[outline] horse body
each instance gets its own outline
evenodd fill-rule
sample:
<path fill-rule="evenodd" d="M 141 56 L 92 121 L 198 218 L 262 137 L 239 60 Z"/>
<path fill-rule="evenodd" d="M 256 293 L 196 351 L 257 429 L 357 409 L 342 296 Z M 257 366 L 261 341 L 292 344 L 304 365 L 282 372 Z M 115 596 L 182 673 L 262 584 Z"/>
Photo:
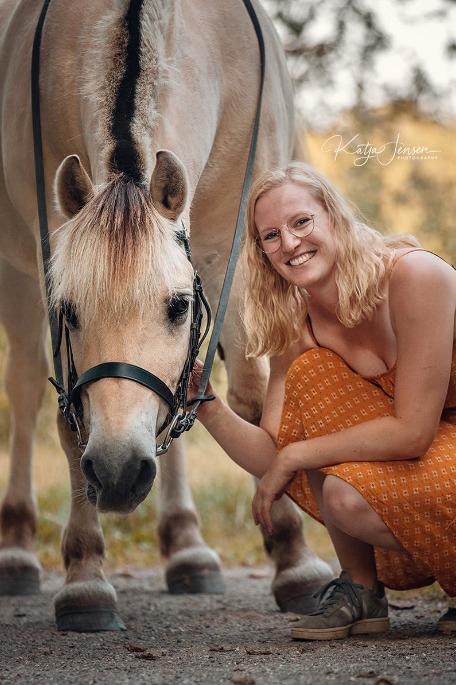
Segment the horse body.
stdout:
<path fill-rule="evenodd" d="M 177 296 L 181 307 L 191 291 L 192 273 L 176 234 L 182 220 L 191 234 L 193 257 L 212 305 L 216 307 L 231 243 L 258 90 L 258 46 L 244 6 L 239 0 L 222 3 L 152 0 L 101 0 L 76 3 L 51 3 L 44 29 L 41 53 L 41 110 L 48 210 L 53 258 L 52 273 L 56 304 L 71 303 L 79 317 L 71 333 L 78 371 L 114 358 L 147 368 L 175 388 L 187 352 L 189 320 L 174 311 Z M 11 475 L 1 514 L 3 545 L 0 555 L 0 591 L 12 592 L 12 573 L 21 579 L 15 591 L 36 590 L 38 564 L 31 550 L 36 518 L 30 474 L 33 432 L 47 371 L 45 345 L 47 325 L 36 208 L 29 74 L 31 47 L 40 7 L 9 0 L 0 9 L 1 148 L 4 167 L 0 171 L 0 313 L 10 341 L 7 381 L 13 416 Z M 85 388 L 83 399 L 89 441 L 83 459 L 68 428 L 59 420 L 60 437 L 69 462 L 72 493 L 71 515 L 61 543 L 68 579 L 56 599 L 58 626 L 69 629 L 118 628 L 114 591 L 102 573 L 103 541 L 96 508 L 78 495 L 85 487 L 90 500 L 100 510 L 130 511 L 147 495 L 155 476 L 155 431 L 167 412 L 155 393 L 124 379 L 104 379 Z M 161 512 L 159 526 L 162 551 L 168 557 L 167 580 L 171 591 L 219 591 L 221 586 L 218 556 L 205 545 L 185 475 L 182 440 L 176 442 L 161 462 Z M 294 142 L 292 93 L 278 38 L 262 10 L 256 3 L 267 46 L 267 73 L 255 173 L 290 160 Z M 258 422 L 268 371 L 264 360 L 246 360 L 239 318 L 242 304 L 242 274 L 239 266 L 221 339 L 229 381 L 228 402 L 245 419 Z M 287 501 L 274 506 L 278 533 L 267 542 L 278 567 L 274 590 L 283 607 L 292 595 L 305 597 L 330 571 L 304 545 L 296 512 Z"/>

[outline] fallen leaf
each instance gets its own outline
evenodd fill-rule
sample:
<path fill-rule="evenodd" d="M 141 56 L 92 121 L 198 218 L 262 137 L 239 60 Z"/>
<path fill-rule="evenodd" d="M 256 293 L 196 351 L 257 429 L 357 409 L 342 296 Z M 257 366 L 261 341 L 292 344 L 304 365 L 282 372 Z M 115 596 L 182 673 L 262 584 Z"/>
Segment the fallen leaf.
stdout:
<path fill-rule="evenodd" d="M 393 685 L 393 682 L 389 679 L 385 677 L 382 676 L 376 680 L 374 685 Z"/>
<path fill-rule="evenodd" d="M 246 648 L 246 653 L 250 655 L 270 655 L 273 653 L 271 649 L 265 648 Z"/>
<path fill-rule="evenodd" d="M 149 660 L 155 660 L 167 654 L 166 650 L 150 650 L 135 654 L 136 658 L 137 658 Z"/>
<path fill-rule="evenodd" d="M 129 652 L 136 653 L 145 652 L 146 650 L 146 648 L 130 643 L 126 647 Z"/>
<path fill-rule="evenodd" d="M 237 685 L 255 685 L 256 682 L 254 678 L 247 676 L 233 676 L 231 680 L 231 682 Z"/>

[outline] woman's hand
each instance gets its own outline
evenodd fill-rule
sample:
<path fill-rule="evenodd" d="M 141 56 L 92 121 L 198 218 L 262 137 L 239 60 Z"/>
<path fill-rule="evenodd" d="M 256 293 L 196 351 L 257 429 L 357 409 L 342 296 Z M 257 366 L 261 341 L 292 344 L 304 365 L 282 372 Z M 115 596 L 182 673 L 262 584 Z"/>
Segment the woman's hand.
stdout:
<path fill-rule="evenodd" d="M 201 380 L 202 373 L 204 365 L 200 359 L 197 359 L 194 365 L 190 378 L 187 393 L 187 402 L 191 401 L 194 398 L 198 391 Z M 201 404 L 198 410 L 199 415 L 202 410 L 204 414 L 207 405 L 212 404 L 212 402 L 208 401 Z M 215 395 L 214 391 L 210 383 L 208 383 L 205 395 Z"/>
<path fill-rule="evenodd" d="M 273 531 L 273 527 L 271 515 L 271 511 L 274 501 L 280 498 L 298 470 L 303 467 L 297 461 L 295 452 L 286 447 L 277 454 L 269 468 L 259 482 L 257 488 L 252 504 L 253 517 L 256 525 L 260 525 L 270 536 Z"/>

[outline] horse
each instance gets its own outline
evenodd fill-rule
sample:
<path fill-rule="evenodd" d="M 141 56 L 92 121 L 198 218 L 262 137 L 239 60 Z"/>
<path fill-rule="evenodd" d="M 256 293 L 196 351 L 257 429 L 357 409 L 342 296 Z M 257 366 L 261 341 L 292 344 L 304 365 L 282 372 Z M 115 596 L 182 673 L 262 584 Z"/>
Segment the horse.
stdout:
<path fill-rule="evenodd" d="M 53 305 L 63 311 L 78 371 L 114 359 L 139 366 L 159 376 L 171 389 L 176 387 L 188 350 L 193 271 L 178 236 L 183 224 L 191 234 L 193 262 L 202 279 L 212 308 L 217 305 L 229 252 L 258 90 L 258 44 L 242 0 L 208 3 L 203 0 L 88 0 L 68 4 L 54 0 L 49 7 L 42 34 L 40 87 L 43 148 L 51 252 L 50 277 Z M 0 176 L 0 314 L 9 342 L 6 383 L 12 414 L 11 470 L 1 510 L 0 594 L 24 594 L 39 591 L 40 565 L 33 549 L 37 517 L 31 479 L 31 463 L 36 416 L 41 402 L 48 370 L 46 354 L 47 306 L 36 204 L 30 90 L 30 53 L 41 6 L 22 0 L 3 0 L 0 10 L 1 167 Z M 68 460 L 72 495 L 69 519 L 61 539 L 66 581 L 54 599 L 57 627 L 62 630 L 116 630 L 124 627 L 117 610 L 116 592 L 103 573 L 104 542 L 98 512 L 130 512 L 148 495 L 156 475 L 155 435 L 168 410 L 162 399 L 149 389 L 125 379 L 109 377 L 83 387 L 81 395 L 87 440 L 83 455 L 61 414 L 57 419 L 60 442 Z M 176 440 L 160 462 L 160 511 L 158 529 L 169 592 L 223 592 L 220 558 L 202 538 L 199 520 L 186 477 L 183 438 Z M 264 542 L 277 570 L 271 587 L 281 610 L 307 610 L 314 590 L 333 575 L 330 568 L 311 551 L 304 539 L 300 515 L 290 501 L 283 497 L 274 507 L 275 533 Z M 253 2 L 265 39 L 267 69 L 254 174 L 289 161 L 296 147 L 293 94 L 279 38 L 259 2 Z M 268 377 L 267 360 L 246 358 L 242 324 L 243 266 L 238 265 L 220 343 L 228 377 L 228 404 L 245 419 L 258 424 Z"/>

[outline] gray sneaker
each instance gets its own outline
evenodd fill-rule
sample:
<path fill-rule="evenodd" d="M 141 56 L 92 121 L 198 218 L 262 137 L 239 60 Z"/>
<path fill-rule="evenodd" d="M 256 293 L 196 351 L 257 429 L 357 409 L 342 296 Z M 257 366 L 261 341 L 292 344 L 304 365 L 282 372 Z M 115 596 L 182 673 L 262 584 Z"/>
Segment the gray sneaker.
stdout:
<path fill-rule="evenodd" d="M 447 634 L 452 634 L 456 633 L 456 607 L 450 607 L 444 615 L 439 618 L 437 625 L 437 630 L 442 633 Z"/>
<path fill-rule="evenodd" d="M 310 640 L 328 640 L 344 638 L 356 634 L 379 633 L 389 629 L 388 605 L 383 586 L 379 581 L 372 591 L 362 585 L 353 583 L 350 576 L 347 572 L 342 571 L 340 577 L 332 580 L 318 591 L 319 606 L 317 610 L 305 616 L 292 630 L 291 634 L 293 639 Z"/>

